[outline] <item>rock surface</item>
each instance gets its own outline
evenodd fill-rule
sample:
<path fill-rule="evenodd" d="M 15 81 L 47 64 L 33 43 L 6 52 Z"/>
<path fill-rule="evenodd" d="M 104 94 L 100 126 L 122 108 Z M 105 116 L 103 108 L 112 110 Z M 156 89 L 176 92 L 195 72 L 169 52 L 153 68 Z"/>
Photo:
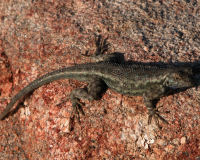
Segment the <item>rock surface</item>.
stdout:
<path fill-rule="evenodd" d="M 200 4 L 199 0 L 172 1 L 154 0 L 150 1 L 142 0 L 111 0 L 92 1 L 80 0 L 64 0 L 54 1 L 30 0 L 10 1 L 0 1 L 0 111 L 2 111 L 12 96 L 29 83 L 38 77 L 52 70 L 78 63 L 90 62 L 81 56 L 88 50 L 91 55 L 95 49 L 94 34 L 101 34 L 109 39 L 111 52 L 116 51 L 124 53 L 127 60 L 147 62 L 194 62 L 200 60 Z M 150 160 L 177 159 L 200 159 L 200 100 L 199 95 L 200 87 L 196 89 L 192 88 L 182 93 L 163 98 L 158 104 L 163 115 L 168 121 L 170 125 L 163 125 L 161 131 L 153 124 L 147 126 L 147 112 L 141 97 L 129 97 L 118 94 L 110 90 L 104 95 L 101 101 L 85 102 L 84 110 L 86 114 L 81 120 L 81 124 L 77 123 L 73 132 L 69 132 L 68 127 L 72 103 L 67 99 L 72 89 L 86 85 L 75 80 L 60 80 L 39 88 L 31 95 L 25 99 L 24 104 L 12 115 L 0 122 L 0 159 L 4 160 L 15 159 L 110 159 L 146 159 Z"/>

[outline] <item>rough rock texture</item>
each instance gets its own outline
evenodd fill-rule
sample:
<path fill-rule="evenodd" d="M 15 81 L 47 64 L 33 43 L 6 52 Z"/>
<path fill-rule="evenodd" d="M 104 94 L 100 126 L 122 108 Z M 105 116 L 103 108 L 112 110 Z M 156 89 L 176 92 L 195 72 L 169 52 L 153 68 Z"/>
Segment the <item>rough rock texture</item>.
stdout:
<path fill-rule="evenodd" d="M 0 112 L 4 108 L 12 96 L 37 77 L 55 69 L 79 63 L 90 62 L 81 56 L 87 49 L 91 55 L 95 48 L 94 39 L 94 34 L 101 34 L 109 39 L 110 45 L 110 51 L 116 51 L 123 52 L 128 60 L 147 62 L 190 62 L 199 61 L 200 57 L 200 1 L 196 0 L 169 1 L 155 0 L 150 1 L 142 0 L 101 0 L 97 1 L 75 0 L 61 0 L 57 1 L 49 0 L 5 0 L 0 2 Z M 81 118 L 81 124 L 76 123 L 74 132 L 69 132 L 68 128 L 71 104 L 68 98 L 70 91 L 86 84 L 71 80 L 60 80 L 44 86 L 34 91 L 32 95 L 26 98 L 23 105 L 12 115 L 0 123 L 0 159 L 4 160 L 17 159 L 118 159 L 146 159 L 150 160 L 159 159 L 200 159 L 200 100 L 199 95 L 200 87 L 196 89 L 192 88 L 182 93 L 163 98 L 159 104 L 161 111 L 170 124 L 164 125 L 161 131 L 153 124 L 147 126 L 147 112 L 141 97 L 129 97 L 118 94 L 110 90 L 104 95 L 101 101 L 85 102 L 84 110 L 87 116 Z"/>

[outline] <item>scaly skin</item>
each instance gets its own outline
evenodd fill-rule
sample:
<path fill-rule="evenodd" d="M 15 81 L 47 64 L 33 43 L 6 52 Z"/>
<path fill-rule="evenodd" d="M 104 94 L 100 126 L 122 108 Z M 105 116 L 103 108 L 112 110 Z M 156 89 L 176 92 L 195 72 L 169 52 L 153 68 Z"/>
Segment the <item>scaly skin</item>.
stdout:
<path fill-rule="evenodd" d="M 157 108 L 156 110 L 156 105 L 159 99 L 172 93 L 177 91 L 177 89 L 193 87 L 195 84 L 193 80 L 192 69 L 191 67 L 181 66 L 177 66 L 170 64 L 166 65 L 162 64 L 142 63 L 135 62 L 131 63 L 126 63 L 122 55 L 118 53 L 114 53 L 103 55 L 104 52 L 107 51 L 108 45 L 105 40 L 102 40 L 100 35 L 96 42 L 97 48 L 95 55 L 102 58 L 103 60 L 99 62 L 84 64 L 77 65 L 70 67 L 60 69 L 49 73 L 35 80 L 28 85 L 24 88 L 12 98 L 10 102 L 0 116 L 1 121 L 7 116 L 9 112 L 16 102 L 34 90 L 41 86 L 52 82 L 59 79 L 74 79 L 88 82 L 89 84 L 87 88 L 82 88 L 72 91 L 70 98 L 71 98 L 73 108 L 73 112 L 71 116 L 71 124 L 77 115 L 79 119 L 79 112 L 84 113 L 81 107 L 80 99 L 87 99 L 89 100 L 100 99 L 102 94 L 109 88 L 117 92 L 125 95 L 134 96 L 143 96 L 145 104 L 149 112 L 149 124 L 153 116 L 156 120 L 157 125 L 160 118 L 163 122 L 167 122 L 159 114 Z M 70 128 L 73 129 L 72 125 Z"/>

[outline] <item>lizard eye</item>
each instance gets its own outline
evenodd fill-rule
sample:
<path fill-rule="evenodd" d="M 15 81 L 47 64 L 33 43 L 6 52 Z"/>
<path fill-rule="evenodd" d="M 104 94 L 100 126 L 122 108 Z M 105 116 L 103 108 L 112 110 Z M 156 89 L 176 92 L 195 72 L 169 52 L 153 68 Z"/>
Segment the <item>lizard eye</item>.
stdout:
<path fill-rule="evenodd" d="M 167 79 L 165 82 L 166 87 L 167 86 L 169 86 L 169 81 Z"/>

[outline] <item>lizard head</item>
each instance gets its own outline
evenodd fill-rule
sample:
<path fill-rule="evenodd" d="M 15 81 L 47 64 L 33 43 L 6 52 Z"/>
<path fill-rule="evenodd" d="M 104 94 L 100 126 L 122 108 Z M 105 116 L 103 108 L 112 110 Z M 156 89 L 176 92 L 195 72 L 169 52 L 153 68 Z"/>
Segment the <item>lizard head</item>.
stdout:
<path fill-rule="evenodd" d="M 172 88 L 173 89 L 182 88 L 186 88 L 195 86 L 195 83 L 193 78 L 192 69 L 190 68 L 184 68 L 180 67 L 182 68 L 177 68 L 173 69 L 171 73 L 166 76 L 165 83 L 164 83 L 166 87 Z"/>

